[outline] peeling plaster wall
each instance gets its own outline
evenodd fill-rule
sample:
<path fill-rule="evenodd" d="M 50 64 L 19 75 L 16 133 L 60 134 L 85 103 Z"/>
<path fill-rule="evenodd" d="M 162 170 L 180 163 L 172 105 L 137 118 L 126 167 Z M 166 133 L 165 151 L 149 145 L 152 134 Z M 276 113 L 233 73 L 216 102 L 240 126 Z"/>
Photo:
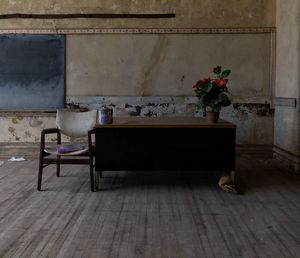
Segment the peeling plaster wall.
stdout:
<path fill-rule="evenodd" d="M 23 113 L 19 112 L 15 113 L 9 112 L 1 112 L 0 115 L 1 132 L 0 137 L 0 143 L 39 143 L 41 131 L 46 128 L 51 128 L 55 127 L 55 120 L 56 118 L 55 113 L 35 113 L 29 112 Z M 47 142 L 56 142 L 56 135 L 49 135 L 46 139 Z M 63 136 L 61 140 L 66 142 L 70 140 L 67 136 Z"/>
<path fill-rule="evenodd" d="M 79 96 L 74 97 L 70 96 L 67 100 L 69 108 L 78 108 L 99 109 L 103 107 L 108 107 L 113 109 L 115 116 L 120 116 L 124 117 L 133 116 L 146 116 L 162 117 L 166 116 L 170 117 L 183 116 L 203 116 L 202 112 L 198 112 L 196 107 L 197 99 L 196 97 L 115 97 L 117 96 L 107 97 Z M 221 114 L 221 118 L 234 123 L 237 125 L 237 144 L 263 144 L 270 145 L 273 140 L 273 134 L 271 129 L 273 128 L 273 109 L 271 109 L 269 104 L 240 104 L 236 103 L 228 107 L 222 109 Z"/>
<path fill-rule="evenodd" d="M 184 79 L 181 74 L 175 79 L 180 83 L 173 88 L 171 83 L 164 82 L 165 88 L 160 85 L 153 86 L 154 81 L 152 72 L 156 65 L 151 59 L 148 61 L 140 60 L 149 66 L 139 74 L 134 69 L 131 74 L 115 68 L 113 64 L 105 65 L 108 75 L 113 72 L 122 74 L 122 81 L 126 81 L 125 87 L 114 88 L 114 84 L 108 84 L 109 78 L 105 78 L 106 86 L 98 91 L 95 87 L 97 80 L 101 83 L 96 67 L 103 68 L 97 54 L 101 46 L 98 35 L 67 35 L 67 69 L 66 80 L 67 102 L 68 106 L 92 107 L 96 108 L 109 104 L 115 105 L 115 114 L 120 116 L 137 115 L 169 116 L 184 115 L 190 116 L 195 115 L 195 99 L 187 97 L 192 94 L 190 84 L 197 77 L 208 74 L 216 62 L 226 65 L 235 70 L 232 80 L 237 88 L 236 104 L 222 110 L 222 117 L 238 124 L 237 142 L 247 144 L 273 144 L 273 111 L 265 101 L 270 101 L 269 90 L 269 78 L 266 78 L 270 68 L 269 64 L 260 62 L 262 73 L 258 75 L 261 82 L 251 86 L 251 74 L 247 80 L 249 85 L 243 89 L 240 74 L 246 70 L 249 65 L 247 55 L 243 57 L 245 66 L 241 61 L 237 61 L 241 56 L 241 51 L 236 51 L 241 43 L 240 39 L 244 37 L 245 44 L 256 46 L 258 51 L 246 54 L 265 60 L 270 53 L 270 45 L 268 39 L 261 39 L 261 45 L 249 35 L 233 35 L 211 34 L 206 36 L 216 45 L 211 53 L 212 57 L 219 56 L 210 63 L 207 57 L 205 66 L 199 66 L 199 74 Z M 170 28 L 263 27 L 275 27 L 275 0 L 245 0 L 241 1 L 229 0 L 224 1 L 220 0 L 130 0 L 105 1 L 92 0 L 88 1 L 78 0 L 47 0 L 43 1 L 33 0 L 2 0 L 0 4 L 0 13 L 49 13 L 53 14 L 62 13 L 167 13 L 172 12 L 176 13 L 176 18 L 166 19 L 76 19 L 50 20 L 11 19 L 1 20 L 0 29 L 69 28 Z M 39 112 L 35 113 L 20 112 L 16 113 L 0 112 L 0 142 L 8 143 L 27 142 L 38 142 L 41 129 L 55 126 L 55 118 L 53 114 Z M 153 52 L 160 53 L 157 57 L 160 62 L 172 56 L 165 51 L 154 51 L 166 45 L 169 39 L 162 37 L 162 41 L 153 48 Z M 131 80 L 142 73 L 151 79 L 151 83 L 145 84 L 143 88 L 138 88 L 135 80 L 130 84 Z M 231 48 L 230 58 L 221 60 L 226 54 L 222 54 L 223 48 Z M 94 65 L 82 55 L 88 53 L 96 58 Z M 204 45 L 199 45 L 199 52 L 205 53 L 209 42 Z M 90 94 L 103 94 L 104 101 L 100 101 L 101 97 L 85 96 Z M 188 65 L 183 69 L 188 69 L 189 60 L 185 59 L 178 62 L 184 62 Z M 134 44 L 131 50 L 135 54 Z M 227 41 L 232 36 L 232 43 Z M 131 95 L 126 97 L 120 95 Z"/>
<path fill-rule="evenodd" d="M 198 113 L 196 106 L 197 99 L 193 97 L 121 97 L 113 96 L 109 97 L 83 96 L 71 96 L 67 98 L 67 108 L 94 109 L 99 109 L 103 107 L 108 107 L 114 109 L 114 116 L 120 116 L 124 117 L 135 116 L 167 117 L 182 116 L 202 116 L 202 112 Z M 237 133 L 237 144 L 265 144 L 269 145 L 273 140 L 273 134 L 269 132 L 273 124 L 273 111 L 268 104 L 239 104 L 238 103 L 222 109 L 221 118 L 227 120 L 236 124 L 238 128 Z M 55 114 L 51 114 L 43 113 L 38 115 L 33 113 L 23 114 L 7 113 L 0 116 L 1 129 L 0 142 L 16 143 L 27 142 L 25 143 L 39 142 L 41 129 L 55 127 Z M 55 136 L 50 136 L 46 139 L 49 143 L 55 141 Z M 64 136 L 63 141 L 70 140 Z"/>
<path fill-rule="evenodd" d="M 276 92 L 276 96 L 285 99 L 295 99 L 297 103 L 296 107 L 285 105 L 280 105 L 276 106 L 275 121 L 274 144 L 281 154 L 285 155 L 287 159 L 292 161 L 291 166 L 300 173 L 300 95 L 300 4 L 299 0 L 287 0 L 285 1 L 277 0 L 277 63 Z"/>
<path fill-rule="evenodd" d="M 55 115 L 44 114 L 26 113 L 2 113 L 0 117 L 1 131 L 0 142 L 40 142 L 40 134 L 42 129 L 46 128 L 55 127 Z"/>

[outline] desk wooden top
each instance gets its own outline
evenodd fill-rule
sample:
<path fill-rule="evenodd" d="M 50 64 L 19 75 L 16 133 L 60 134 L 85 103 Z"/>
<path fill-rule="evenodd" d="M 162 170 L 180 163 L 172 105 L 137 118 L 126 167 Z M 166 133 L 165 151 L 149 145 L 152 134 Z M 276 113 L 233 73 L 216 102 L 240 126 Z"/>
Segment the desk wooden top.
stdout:
<path fill-rule="evenodd" d="M 236 128 L 236 125 L 233 124 L 224 120 L 219 119 L 219 122 L 214 124 L 210 123 L 207 123 L 205 118 L 193 117 L 117 117 L 113 119 L 113 123 L 105 125 L 96 124 L 94 128 Z"/>

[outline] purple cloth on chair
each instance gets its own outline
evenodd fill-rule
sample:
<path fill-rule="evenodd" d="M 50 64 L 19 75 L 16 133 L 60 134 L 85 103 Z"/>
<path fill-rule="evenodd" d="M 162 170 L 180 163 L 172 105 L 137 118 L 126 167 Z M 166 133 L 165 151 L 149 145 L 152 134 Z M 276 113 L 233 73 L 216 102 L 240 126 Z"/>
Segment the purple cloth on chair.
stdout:
<path fill-rule="evenodd" d="M 57 146 L 57 152 L 60 153 L 67 153 L 77 151 L 83 150 L 85 147 L 84 145 L 80 144 L 64 144 Z"/>

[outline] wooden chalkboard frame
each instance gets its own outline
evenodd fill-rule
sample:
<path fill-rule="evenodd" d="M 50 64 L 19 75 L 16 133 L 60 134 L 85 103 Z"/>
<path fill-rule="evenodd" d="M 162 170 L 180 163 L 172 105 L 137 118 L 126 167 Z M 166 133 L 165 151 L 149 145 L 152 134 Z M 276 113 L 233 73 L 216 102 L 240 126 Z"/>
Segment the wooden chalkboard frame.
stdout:
<path fill-rule="evenodd" d="M 8 33 L 17 34 L 66 34 L 64 35 L 73 34 L 238 34 L 261 33 L 276 33 L 276 27 L 253 27 L 231 28 L 227 27 L 225 28 L 68 28 L 46 29 L 0 29 L 0 34 L 10 34 Z"/>
<path fill-rule="evenodd" d="M 10 111 L 15 112 L 19 111 L 26 112 L 36 111 L 49 112 L 56 112 L 56 108 L 64 108 L 66 105 L 66 36 L 63 34 L 22 34 L 0 34 L 3 50 L 2 54 L 9 64 L 5 64 L 6 60 L 1 63 L 3 69 L 2 78 L 5 82 L 0 87 L 4 96 L 0 105 L 0 111 L 5 112 Z M 25 64 L 29 62 L 29 66 L 23 65 L 24 71 L 19 64 L 18 61 Z M 24 47 L 24 57 L 22 51 L 16 51 L 20 47 Z M 21 53 L 21 58 L 14 51 Z M 6 97 L 11 98 L 11 102 L 4 98 Z M 31 54 L 36 58 L 31 59 Z M 33 69 L 28 68 L 32 65 Z M 41 65 L 42 69 L 38 69 Z"/>

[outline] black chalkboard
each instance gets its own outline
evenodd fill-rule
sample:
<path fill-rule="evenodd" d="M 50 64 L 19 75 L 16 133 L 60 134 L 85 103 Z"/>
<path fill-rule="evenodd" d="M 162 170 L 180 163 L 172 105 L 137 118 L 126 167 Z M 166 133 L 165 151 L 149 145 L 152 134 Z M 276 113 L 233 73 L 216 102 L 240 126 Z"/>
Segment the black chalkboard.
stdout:
<path fill-rule="evenodd" d="M 65 67 L 65 35 L 35 35 L 25 34 L 23 35 L 5 34 L 0 36 L 0 109 L 38 109 L 59 108 L 64 107 L 65 93 L 64 79 Z"/>

